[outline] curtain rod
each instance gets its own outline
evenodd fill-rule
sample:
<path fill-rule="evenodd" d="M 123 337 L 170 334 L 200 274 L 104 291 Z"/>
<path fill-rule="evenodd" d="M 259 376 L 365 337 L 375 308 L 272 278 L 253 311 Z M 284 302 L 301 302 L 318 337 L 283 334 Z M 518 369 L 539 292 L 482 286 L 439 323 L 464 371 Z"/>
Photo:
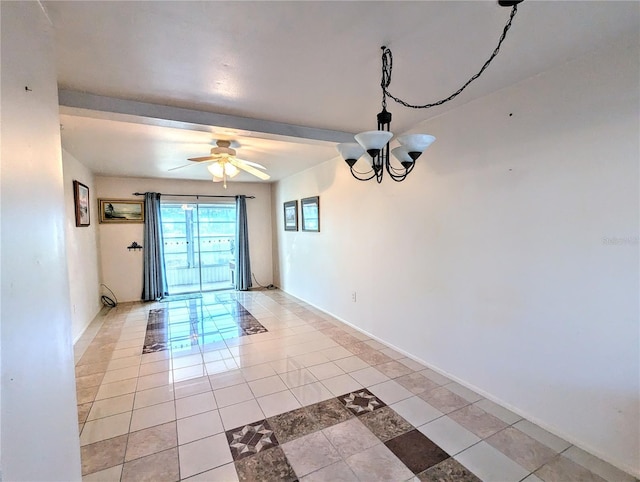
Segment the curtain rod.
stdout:
<path fill-rule="evenodd" d="M 238 196 L 230 195 L 213 195 L 191 194 L 166 194 L 160 193 L 161 196 L 182 197 L 193 197 L 200 198 L 198 197 L 220 198 L 235 198 Z M 146 193 L 140 193 L 136 192 L 132 195 L 139 196 L 144 196 Z M 255 196 L 245 196 L 246 199 L 255 199 Z"/>

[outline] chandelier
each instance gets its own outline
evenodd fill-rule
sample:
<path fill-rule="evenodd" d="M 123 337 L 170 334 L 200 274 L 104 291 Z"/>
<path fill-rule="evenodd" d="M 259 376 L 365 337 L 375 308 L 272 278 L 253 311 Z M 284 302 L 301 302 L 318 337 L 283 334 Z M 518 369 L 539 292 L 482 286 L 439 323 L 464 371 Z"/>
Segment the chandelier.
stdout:
<path fill-rule="evenodd" d="M 380 85 L 382 89 L 382 111 L 377 114 L 377 130 L 360 133 L 354 136 L 356 143 L 341 143 L 336 146 L 341 156 L 349 166 L 352 176 L 360 181 L 367 181 L 375 178 L 377 182 L 381 184 L 385 171 L 394 181 L 403 182 L 415 166 L 415 162 L 420 156 L 435 140 L 434 136 L 427 134 L 408 134 L 397 136 L 396 141 L 401 145 L 391 150 L 389 144 L 393 137 L 390 127 L 392 116 L 387 110 L 387 97 L 406 107 L 416 109 L 425 109 L 440 105 L 452 100 L 460 94 L 465 88 L 482 74 L 492 61 L 496 57 L 517 12 L 517 5 L 524 0 L 499 0 L 498 5 L 505 7 L 511 7 L 511 14 L 505 26 L 495 49 L 479 71 L 450 96 L 436 102 L 420 105 L 413 105 L 391 94 L 388 89 L 391 81 L 393 62 L 392 51 L 387 47 L 382 45 L 382 76 Z M 360 172 L 355 170 L 354 165 L 363 155 L 372 168 L 368 171 Z M 392 164 L 390 153 L 398 160 L 400 166 Z"/>

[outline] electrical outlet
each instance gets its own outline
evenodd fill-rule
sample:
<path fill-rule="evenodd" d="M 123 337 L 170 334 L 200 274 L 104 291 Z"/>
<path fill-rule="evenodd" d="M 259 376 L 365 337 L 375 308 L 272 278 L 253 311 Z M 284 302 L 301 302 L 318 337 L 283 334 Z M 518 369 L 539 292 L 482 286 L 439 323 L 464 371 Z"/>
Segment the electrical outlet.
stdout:
<path fill-rule="evenodd" d="M 356 291 L 352 292 L 351 296 L 352 302 L 356 302 L 357 300 L 356 292 L 354 292 Z"/>

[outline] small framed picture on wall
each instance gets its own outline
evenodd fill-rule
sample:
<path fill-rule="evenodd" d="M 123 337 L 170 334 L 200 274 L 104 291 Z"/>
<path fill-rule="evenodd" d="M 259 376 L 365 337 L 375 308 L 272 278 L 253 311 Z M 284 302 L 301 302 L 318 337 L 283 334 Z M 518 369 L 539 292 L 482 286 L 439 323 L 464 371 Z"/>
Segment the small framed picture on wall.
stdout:
<path fill-rule="evenodd" d="M 90 225 L 90 211 L 89 188 L 85 185 L 75 180 L 73 181 L 74 191 L 75 217 L 76 223 L 76 227 L 86 227 Z"/>
<path fill-rule="evenodd" d="M 293 201 L 289 201 L 284 203 L 284 227 L 285 231 L 298 231 L 298 204 L 297 199 Z"/>
<path fill-rule="evenodd" d="M 319 207 L 319 196 L 312 197 L 301 199 L 302 225 L 302 230 L 305 231 L 320 232 Z"/>

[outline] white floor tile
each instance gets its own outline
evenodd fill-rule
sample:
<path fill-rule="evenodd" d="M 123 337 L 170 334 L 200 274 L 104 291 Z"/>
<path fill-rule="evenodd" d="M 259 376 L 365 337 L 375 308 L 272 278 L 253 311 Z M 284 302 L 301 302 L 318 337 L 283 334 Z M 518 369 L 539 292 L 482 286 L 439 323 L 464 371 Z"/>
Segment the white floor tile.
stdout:
<path fill-rule="evenodd" d="M 442 416 L 443 414 L 438 410 L 417 396 L 414 396 L 401 401 L 389 406 L 415 427 L 417 427 Z"/>
<path fill-rule="evenodd" d="M 213 436 L 183 445 L 179 445 L 180 476 L 184 478 L 227 464 L 233 461 L 231 454 L 226 438 L 225 434 L 221 433 Z"/>
<path fill-rule="evenodd" d="M 135 392 L 138 379 L 130 379 L 101 385 L 96 395 L 95 400 L 100 400 L 110 398 Z"/>
<path fill-rule="evenodd" d="M 419 427 L 417 429 L 452 456 L 460 452 L 481 441 L 481 439 L 448 417 L 444 416 Z"/>
<path fill-rule="evenodd" d="M 177 422 L 178 443 L 181 445 L 200 439 L 223 432 L 224 430 L 218 410 L 213 410 L 189 417 L 180 419 Z"/>
<path fill-rule="evenodd" d="M 234 463 L 230 463 L 213 469 L 183 480 L 191 482 L 238 482 L 238 478 Z"/>
<path fill-rule="evenodd" d="M 293 388 L 290 390 L 303 406 L 314 404 L 334 397 L 334 395 L 320 382 L 313 383 Z"/>
<path fill-rule="evenodd" d="M 300 403 L 290 391 L 286 390 L 264 396 L 256 399 L 266 418 L 289 411 L 302 407 Z"/>
<path fill-rule="evenodd" d="M 516 482 L 521 480 L 527 476 L 529 472 L 518 464 L 485 442 L 480 442 L 455 456 L 456 460 L 485 482 Z"/>
<path fill-rule="evenodd" d="M 251 390 L 256 398 L 261 397 L 289 389 L 279 376 L 275 375 L 268 377 L 252 381 L 248 383 Z"/>
<path fill-rule="evenodd" d="M 172 373 L 170 371 L 144 376 L 139 377 L 138 380 L 137 390 L 143 390 L 165 385 L 172 385 L 173 381 Z"/>
<path fill-rule="evenodd" d="M 491 401 L 486 399 L 482 399 L 474 404 L 475 405 L 483 409 L 483 410 L 510 425 L 515 423 L 523 419 L 520 416 L 510 411 Z"/>
<path fill-rule="evenodd" d="M 349 373 L 352 377 L 365 387 L 367 387 L 385 382 L 391 379 L 373 367 L 369 367 L 361 370 L 357 370 Z"/>
<path fill-rule="evenodd" d="M 209 377 L 210 384 L 213 390 L 224 388 L 239 384 L 245 383 L 245 380 L 240 371 L 241 370 L 236 370 L 210 376 Z"/>
<path fill-rule="evenodd" d="M 394 380 L 389 380 L 382 383 L 370 386 L 369 389 L 373 394 L 377 396 L 388 405 L 392 404 L 404 399 L 413 397 L 415 395 Z"/>
<path fill-rule="evenodd" d="M 135 410 L 132 413 L 130 430 L 131 432 L 141 430 L 153 426 L 172 421 L 176 419 L 174 402 L 167 402 Z"/>
<path fill-rule="evenodd" d="M 346 372 L 352 372 L 358 370 L 362 370 L 371 366 L 363 360 L 356 356 L 351 356 L 346 358 L 334 361 L 337 365 Z"/>
<path fill-rule="evenodd" d="M 241 372 L 246 381 L 251 381 L 272 376 L 277 375 L 275 371 L 267 362 L 263 364 L 257 365 L 246 368 L 242 368 Z"/>
<path fill-rule="evenodd" d="M 255 398 L 252 391 L 247 383 L 244 383 L 235 385 L 225 388 L 214 390 L 215 399 L 219 407 L 224 407 L 245 401 L 254 399 Z"/>
<path fill-rule="evenodd" d="M 283 373 L 280 373 L 280 377 L 285 384 L 288 388 L 292 388 L 311 383 L 318 381 L 311 373 L 307 368 L 300 369 Z"/>
<path fill-rule="evenodd" d="M 135 392 L 134 409 L 142 408 L 173 400 L 174 398 L 174 390 L 172 384 L 141 391 Z"/>
<path fill-rule="evenodd" d="M 102 379 L 102 383 L 109 383 L 138 377 L 139 367 L 138 365 L 134 365 L 129 367 L 107 371 Z"/>
<path fill-rule="evenodd" d="M 85 424 L 80 437 L 80 445 L 82 446 L 110 438 L 125 434 L 129 431 L 129 426 L 131 418 L 131 412 L 124 413 L 87 422 Z"/>
<path fill-rule="evenodd" d="M 176 399 L 190 396 L 209 391 L 212 391 L 211 385 L 207 376 L 201 377 L 178 382 L 174 384 L 174 391 Z"/>
<path fill-rule="evenodd" d="M 188 397 L 177 399 L 175 402 L 176 412 L 176 416 L 178 419 L 191 416 L 196 414 L 213 410 L 217 408 L 213 392 L 209 391 Z"/>
<path fill-rule="evenodd" d="M 346 373 L 333 362 L 327 362 L 309 367 L 308 369 L 314 377 L 315 377 L 319 380 L 323 380 L 329 378 L 335 377 Z"/>
<path fill-rule="evenodd" d="M 221 408 L 219 411 L 225 430 L 230 430 L 249 423 L 262 420 L 266 418 L 259 405 L 256 400 L 252 400 Z"/>
<path fill-rule="evenodd" d="M 124 395 L 120 396 L 97 401 L 94 401 L 86 421 L 89 421 L 121 413 L 133 411 L 134 396 L 135 397 L 134 393 Z"/>
<path fill-rule="evenodd" d="M 342 375 L 324 380 L 322 380 L 322 384 L 335 396 L 339 396 L 364 387 L 357 381 L 348 374 L 344 374 Z"/>

